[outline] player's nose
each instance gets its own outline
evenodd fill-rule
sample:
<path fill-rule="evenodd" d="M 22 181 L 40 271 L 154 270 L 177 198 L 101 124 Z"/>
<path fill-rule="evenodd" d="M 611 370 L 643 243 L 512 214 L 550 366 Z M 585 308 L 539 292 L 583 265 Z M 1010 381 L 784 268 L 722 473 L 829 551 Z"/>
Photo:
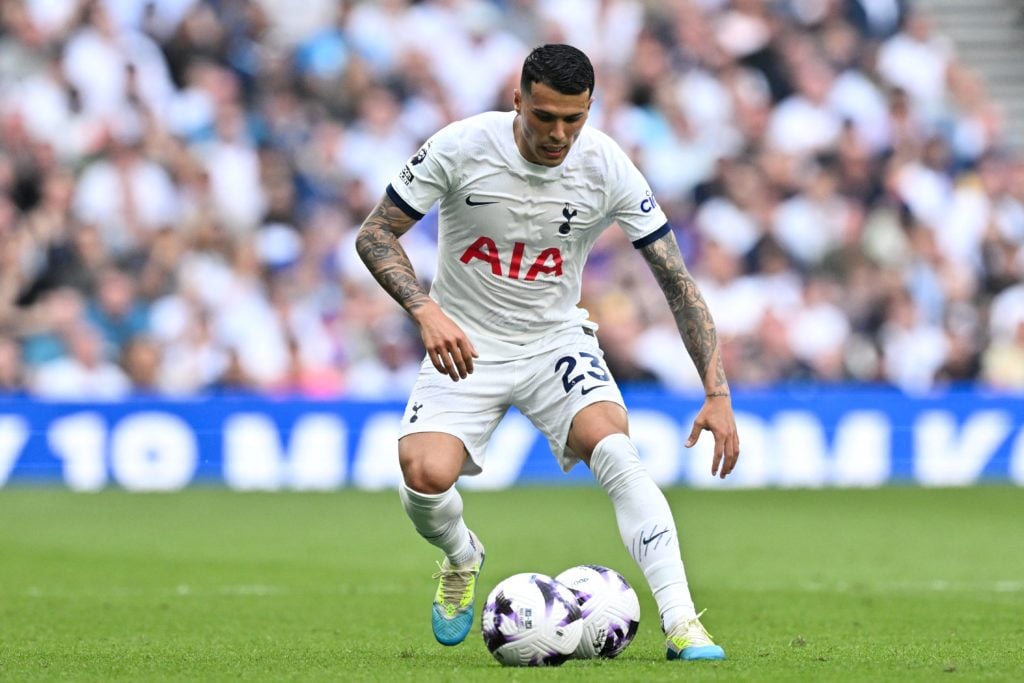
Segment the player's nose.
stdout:
<path fill-rule="evenodd" d="M 567 138 L 565 123 L 561 121 L 556 121 L 552 127 L 550 137 L 555 141 L 561 143 Z"/>

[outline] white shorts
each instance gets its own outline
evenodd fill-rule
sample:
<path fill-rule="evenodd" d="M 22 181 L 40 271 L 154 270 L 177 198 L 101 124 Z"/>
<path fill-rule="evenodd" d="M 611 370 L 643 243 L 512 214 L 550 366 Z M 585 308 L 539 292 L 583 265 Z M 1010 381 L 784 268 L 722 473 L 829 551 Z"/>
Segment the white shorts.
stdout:
<path fill-rule="evenodd" d="M 462 474 L 479 474 L 483 468 L 488 440 L 510 406 L 514 406 L 544 434 L 563 471 L 569 471 L 580 459 L 565 445 L 573 418 L 583 408 L 596 402 L 609 401 L 625 407 L 620 391 L 605 364 L 596 338 L 589 328 L 577 327 L 559 334 L 534 355 L 511 360 L 474 362 L 474 373 L 456 382 L 438 372 L 428 358 L 424 360 L 401 422 L 400 435 L 427 432 L 439 432 L 453 435 L 462 441 L 469 455 Z"/>

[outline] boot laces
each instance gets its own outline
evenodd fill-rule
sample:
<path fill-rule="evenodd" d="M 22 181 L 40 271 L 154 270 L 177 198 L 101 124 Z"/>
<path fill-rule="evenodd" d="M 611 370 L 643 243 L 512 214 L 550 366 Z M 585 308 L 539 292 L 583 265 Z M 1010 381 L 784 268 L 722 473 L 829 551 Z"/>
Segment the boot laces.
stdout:
<path fill-rule="evenodd" d="M 445 603 L 459 605 L 465 599 L 467 588 L 476 575 L 475 564 L 467 568 L 453 568 L 445 558 L 444 564 L 437 562 L 439 571 L 432 576 L 433 580 L 440 579 L 440 594 Z"/>

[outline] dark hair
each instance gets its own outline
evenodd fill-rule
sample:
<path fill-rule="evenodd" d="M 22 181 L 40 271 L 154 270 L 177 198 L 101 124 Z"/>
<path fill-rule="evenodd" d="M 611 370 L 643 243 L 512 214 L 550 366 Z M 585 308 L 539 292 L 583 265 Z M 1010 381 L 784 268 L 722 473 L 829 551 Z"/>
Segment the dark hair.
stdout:
<path fill-rule="evenodd" d="M 524 92 L 530 92 L 533 83 L 542 83 L 562 94 L 574 95 L 587 91 L 593 95 L 595 80 L 593 67 L 588 57 L 577 48 L 564 44 L 547 44 L 533 49 L 524 62 L 520 82 L 520 89 Z"/>

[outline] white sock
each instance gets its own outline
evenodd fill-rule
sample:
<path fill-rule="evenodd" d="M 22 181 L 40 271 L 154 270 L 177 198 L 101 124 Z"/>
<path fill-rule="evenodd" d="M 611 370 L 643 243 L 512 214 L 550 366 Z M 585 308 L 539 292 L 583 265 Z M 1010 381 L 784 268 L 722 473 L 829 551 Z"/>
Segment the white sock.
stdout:
<path fill-rule="evenodd" d="M 403 483 L 398 490 L 404 509 L 419 534 L 433 545 L 441 549 L 448 558 L 451 565 L 458 567 L 471 563 L 477 552 L 462 516 L 463 508 L 462 498 L 454 486 L 439 494 L 420 493 L 409 488 Z"/>
<path fill-rule="evenodd" d="M 635 444 L 624 434 L 613 434 L 602 439 L 593 450 L 590 466 L 595 478 L 611 499 L 622 540 L 646 578 L 659 609 L 663 630 L 670 628 L 682 619 L 689 619 L 696 616 L 679 548 L 675 523 L 665 496 L 651 478 L 641 462 Z"/>

